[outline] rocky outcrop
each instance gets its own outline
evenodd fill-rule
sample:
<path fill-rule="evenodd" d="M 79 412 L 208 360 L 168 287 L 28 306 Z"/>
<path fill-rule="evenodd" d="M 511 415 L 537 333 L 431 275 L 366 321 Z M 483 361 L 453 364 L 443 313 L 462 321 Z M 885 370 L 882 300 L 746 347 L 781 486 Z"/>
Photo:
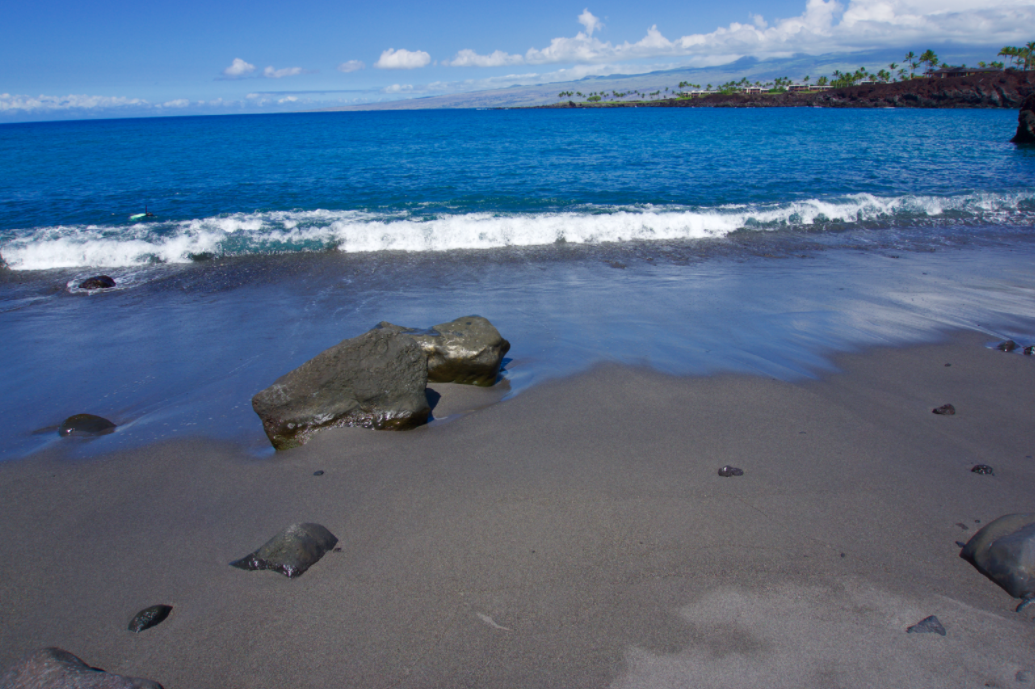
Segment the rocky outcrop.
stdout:
<path fill-rule="evenodd" d="M 246 570 L 272 570 L 291 578 L 299 577 L 337 544 L 338 540 L 332 533 L 320 524 L 308 523 L 290 525 L 253 552 L 229 564 L 234 567 Z"/>
<path fill-rule="evenodd" d="M 300 446 L 317 430 L 329 427 L 352 426 L 392 430 L 408 429 L 425 423 L 431 411 L 425 393 L 428 376 L 427 357 L 413 338 L 388 329 L 374 329 L 360 336 L 346 340 L 323 352 L 282 377 L 253 397 L 252 404 L 272 444 L 279 450 Z"/>
<path fill-rule="evenodd" d="M 113 674 L 90 666 L 74 655 L 59 648 L 44 648 L 30 654 L 11 666 L 0 678 L 0 686 L 4 689 L 162 689 L 161 685 L 154 681 Z"/>
<path fill-rule="evenodd" d="M 978 531 L 963 548 L 960 555 L 983 574 L 1000 586 L 1012 596 L 1026 600 L 1035 597 L 1035 513 L 1005 515 L 991 522 Z"/>
<path fill-rule="evenodd" d="M 1018 120 L 1018 125 L 1016 134 L 1011 141 L 1017 144 L 1035 144 L 1035 93 L 1027 97 L 1021 105 Z"/>
<path fill-rule="evenodd" d="M 488 320 L 479 316 L 467 316 L 423 330 L 403 327 L 386 322 L 380 323 L 376 328 L 410 336 L 428 357 L 428 381 L 442 382 L 489 386 L 493 385 L 498 378 L 503 358 L 510 348 L 510 344 Z"/>

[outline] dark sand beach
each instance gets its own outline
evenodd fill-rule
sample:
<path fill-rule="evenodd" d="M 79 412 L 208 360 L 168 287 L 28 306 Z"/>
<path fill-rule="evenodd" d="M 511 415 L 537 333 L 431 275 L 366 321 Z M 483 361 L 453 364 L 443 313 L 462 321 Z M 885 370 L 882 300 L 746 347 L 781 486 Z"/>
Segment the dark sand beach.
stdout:
<path fill-rule="evenodd" d="M 874 348 L 833 358 L 837 370 L 814 380 L 788 382 L 757 375 L 676 376 L 607 362 L 573 376 L 548 381 L 500 404 L 495 391 L 436 384 L 436 417 L 455 419 L 401 434 L 345 429 L 321 432 L 305 447 L 261 459 L 229 442 L 187 438 L 84 458 L 60 446 L 0 465 L 0 515 L 5 543 L 0 569 L 0 668 L 40 646 L 59 646 L 108 671 L 154 679 L 169 689 L 223 687 L 1035 687 L 1035 607 L 1017 614 L 1014 600 L 958 556 L 960 542 L 1001 514 L 1031 511 L 1035 469 L 1035 359 L 991 349 L 987 334 L 959 331 L 938 344 Z M 339 546 L 298 579 L 228 567 L 290 522 L 320 522 L 340 539 Z M 136 611 L 158 602 L 174 606 L 168 621 L 137 635 L 125 629 Z M 906 634 L 907 627 L 936 614 L 948 634 Z M 730 463 L 745 475 L 723 479 L 716 470 Z M 930 411 L 948 402 L 958 410 L 951 418 Z M 971 473 L 974 464 L 992 465 L 993 476 Z"/>

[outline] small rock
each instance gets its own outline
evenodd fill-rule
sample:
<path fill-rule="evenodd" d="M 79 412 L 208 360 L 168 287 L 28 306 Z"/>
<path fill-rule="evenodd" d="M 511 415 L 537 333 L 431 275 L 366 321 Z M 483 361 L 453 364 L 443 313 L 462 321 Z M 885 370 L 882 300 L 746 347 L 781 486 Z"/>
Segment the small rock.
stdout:
<path fill-rule="evenodd" d="M 994 475 L 993 469 L 990 465 L 979 464 L 972 467 L 971 472 L 982 475 Z"/>
<path fill-rule="evenodd" d="M 728 466 L 724 466 L 718 470 L 718 475 L 723 477 L 740 476 L 744 474 L 743 470 L 739 468 L 727 465 Z"/>
<path fill-rule="evenodd" d="M 984 526 L 971 538 L 961 552 L 960 557 L 968 561 L 983 574 L 1008 592 L 1011 596 L 1025 600 L 1035 597 L 1035 513 L 1004 515 Z"/>
<path fill-rule="evenodd" d="M 956 411 L 952 404 L 946 404 L 932 410 L 932 413 L 939 415 L 944 415 L 948 416 L 955 415 Z"/>
<path fill-rule="evenodd" d="M 1035 352 L 1035 345 L 1029 345 L 1023 349 L 1023 354 L 1028 356 L 1032 356 Z"/>
<path fill-rule="evenodd" d="M 159 683 L 146 679 L 129 677 L 110 673 L 90 666 L 74 655 L 59 648 L 52 647 L 38 650 L 24 657 L 9 668 L 0 678 L 0 686 L 4 689 L 163 689 Z"/>
<path fill-rule="evenodd" d="M 323 470 L 318 470 L 312 473 L 315 476 L 321 476 L 325 474 L 325 471 Z"/>
<path fill-rule="evenodd" d="M 287 527 L 254 552 L 229 564 L 234 567 L 246 570 L 272 570 L 291 578 L 299 577 L 337 544 L 338 539 L 322 525 L 311 523 L 299 523 Z"/>
<path fill-rule="evenodd" d="M 97 436 L 112 433 L 116 428 L 116 424 L 102 417 L 90 414 L 76 414 L 66 419 L 59 428 L 59 436 Z"/>
<path fill-rule="evenodd" d="M 942 636 L 946 636 L 946 630 L 940 622 L 937 617 L 932 615 L 924 619 L 907 629 L 907 633 L 936 633 Z"/>
<path fill-rule="evenodd" d="M 965 543 L 961 541 L 955 541 L 955 543 L 958 547 L 962 548 L 965 547 Z"/>
<path fill-rule="evenodd" d="M 91 277 L 79 283 L 79 288 L 87 290 L 104 289 L 112 288 L 116 286 L 116 281 L 108 275 L 100 275 L 98 276 Z"/>
<path fill-rule="evenodd" d="M 488 320 L 480 316 L 466 316 L 450 322 L 436 325 L 427 330 L 402 327 L 383 321 L 374 330 L 384 330 L 410 336 L 427 356 L 427 381 L 466 384 L 488 387 L 496 383 L 503 360 L 511 345 Z"/>
<path fill-rule="evenodd" d="M 128 627 L 129 631 L 137 633 L 155 626 L 164 621 L 172 610 L 171 606 L 162 604 L 158 604 L 140 611 L 131 621 Z"/>
<path fill-rule="evenodd" d="M 997 344 L 995 348 L 1000 351 L 1007 352 L 1011 352 L 1017 349 L 1020 346 L 1015 342 L 1009 339 L 1004 341 Z"/>

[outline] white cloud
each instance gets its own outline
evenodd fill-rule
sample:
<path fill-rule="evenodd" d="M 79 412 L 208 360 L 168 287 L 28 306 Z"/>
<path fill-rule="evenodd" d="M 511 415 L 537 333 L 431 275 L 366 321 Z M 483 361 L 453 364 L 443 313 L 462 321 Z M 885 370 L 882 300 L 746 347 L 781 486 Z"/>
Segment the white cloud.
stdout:
<path fill-rule="evenodd" d="M 362 61 L 356 60 L 349 60 L 338 65 L 337 70 L 344 73 L 348 73 L 364 69 L 367 66 Z"/>
<path fill-rule="evenodd" d="M 383 92 L 388 94 L 405 93 L 411 93 L 415 91 L 413 85 L 407 84 L 403 85 L 399 84 L 394 84 L 383 89 Z"/>
<path fill-rule="evenodd" d="M 271 66 L 267 66 L 262 75 L 267 78 L 277 78 L 277 79 L 290 76 L 295 76 L 304 73 L 303 68 L 297 67 L 279 69 L 275 69 Z"/>
<path fill-rule="evenodd" d="M 190 101 L 186 99 L 176 99 L 162 103 L 160 107 L 176 108 L 180 108 L 189 107 Z"/>
<path fill-rule="evenodd" d="M 151 103 L 145 100 L 132 98 L 82 95 L 54 96 L 41 95 L 37 96 L 15 95 L 4 93 L 0 95 L 0 112 L 9 113 L 15 113 L 19 111 L 30 112 L 80 110 L 89 111 L 115 108 L 138 107 L 150 107 Z"/>
<path fill-rule="evenodd" d="M 254 72 L 256 68 L 255 66 L 239 58 L 235 58 L 230 66 L 223 70 L 223 74 L 229 77 L 240 77 Z"/>
<path fill-rule="evenodd" d="M 280 104 L 291 103 L 296 103 L 299 99 L 295 96 L 287 96 L 276 101 Z"/>
<path fill-rule="evenodd" d="M 396 50 L 392 49 L 388 49 L 382 53 L 374 67 L 382 69 L 408 69 L 421 68 L 427 66 L 431 61 L 431 57 L 427 52 L 421 51 L 410 51 L 403 49 Z"/>
<path fill-rule="evenodd" d="M 496 67 L 522 63 L 525 59 L 519 55 L 513 55 L 497 50 L 488 55 L 480 55 L 469 49 L 465 49 L 458 52 L 452 61 L 444 61 L 443 64 L 456 67 Z"/>
<path fill-rule="evenodd" d="M 603 25 L 598 18 L 593 15 L 586 7 L 581 15 L 579 15 L 578 20 L 585 28 L 587 35 L 592 36 L 595 30 L 603 27 Z"/>
<path fill-rule="evenodd" d="M 709 33 L 693 34 L 669 40 L 654 24 L 639 41 L 616 44 L 593 37 L 604 24 L 586 8 L 577 19 L 584 29 L 572 37 L 556 37 L 544 49 L 531 48 L 522 56 L 508 54 L 498 50 L 489 55 L 479 55 L 470 50 L 462 50 L 446 65 L 489 67 L 519 64 L 613 64 L 625 61 L 658 58 L 690 57 L 689 64 L 700 66 L 731 61 L 743 56 L 770 57 L 787 56 L 798 52 L 814 54 L 916 45 L 920 50 L 932 44 L 953 42 L 972 45 L 997 45 L 1030 41 L 1030 26 L 1035 25 L 1035 4 L 1030 0 L 848 0 L 847 4 L 834 0 L 806 0 L 804 11 L 798 16 L 768 21 L 760 15 L 752 14 L 750 24 L 733 23 Z"/>

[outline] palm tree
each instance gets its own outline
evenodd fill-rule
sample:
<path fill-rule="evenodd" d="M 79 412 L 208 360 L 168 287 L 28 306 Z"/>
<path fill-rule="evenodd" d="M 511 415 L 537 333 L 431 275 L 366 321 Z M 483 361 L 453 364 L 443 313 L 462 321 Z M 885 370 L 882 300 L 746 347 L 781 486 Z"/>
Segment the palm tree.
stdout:
<path fill-rule="evenodd" d="M 911 51 L 910 51 L 904 56 L 903 60 L 904 64 L 909 68 L 909 75 L 911 79 L 914 77 L 914 73 L 917 66 L 917 59 L 915 54 Z"/>
<path fill-rule="evenodd" d="M 932 50 L 928 49 L 919 57 L 919 63 L 928 65 L 928 71 L 931 72 L 935 70 L 938 66 L 939 61 L 937 55 Z"/>

